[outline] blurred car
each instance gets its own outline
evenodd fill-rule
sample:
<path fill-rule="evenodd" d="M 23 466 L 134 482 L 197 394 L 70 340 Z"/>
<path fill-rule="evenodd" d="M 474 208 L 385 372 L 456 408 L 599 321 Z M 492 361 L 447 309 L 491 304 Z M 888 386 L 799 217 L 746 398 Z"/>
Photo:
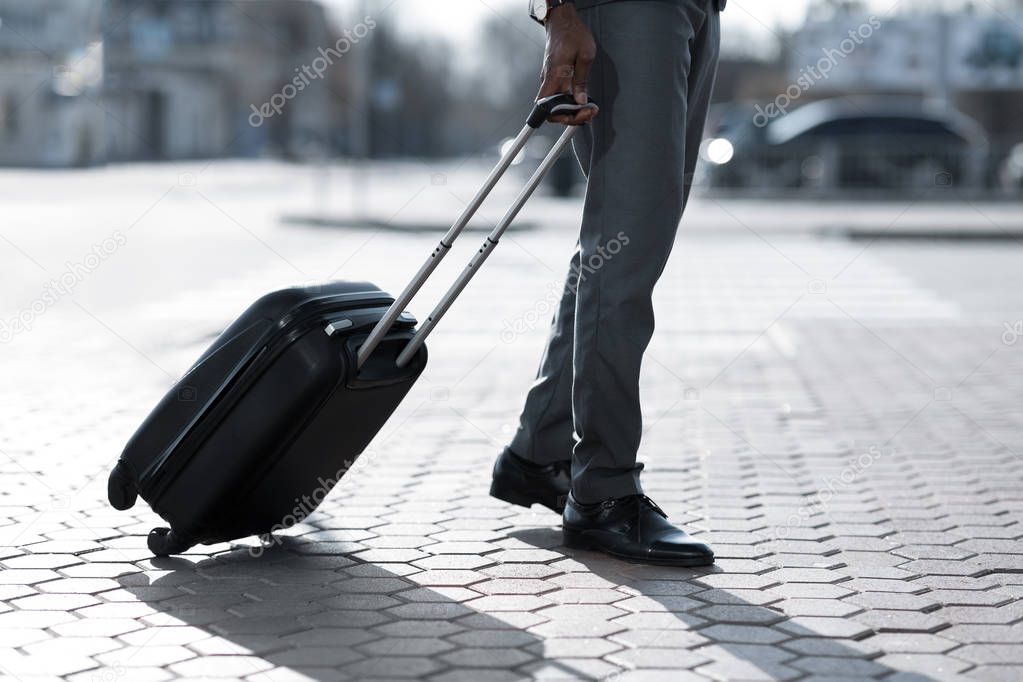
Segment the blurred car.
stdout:
<path fill-rule="evenodd" d="M 934 108 L 919 102 L 885 98 L 864 100 L 844 98 L 816 101 L 769 120 L 748 104 L 729 104 L 716 111 L 700 152 L 708 167 L 709 184 L 716 187 L 743 188 L 903 189 L 951 185 L 969 185 L 979 181 L 988 142 L 977 122 L 950 108 Z"/>
<path fill-rule="evenodd" d="M 1002 189 L 1013 193 L 1017 193 L 1023 191 L 1023 143 L 1014 146 L 999 170 L 999 183 Z"/>
<path fill-rule="evenodd" d="M 563 198 L 572 196 L 575 192 L 575 188 L 585 180 L 573 150 L 570 146 L 557 160 L 544 180 L 544 184 L 552 195 Z M 523 173 L 531 175 L 555 143 L 558 137 L 541 132 L 534 135 L 513 162 Z M 496 151 L 500 157 L 514 144 L 514 138 L 509 137 L 500 142 Z"/>

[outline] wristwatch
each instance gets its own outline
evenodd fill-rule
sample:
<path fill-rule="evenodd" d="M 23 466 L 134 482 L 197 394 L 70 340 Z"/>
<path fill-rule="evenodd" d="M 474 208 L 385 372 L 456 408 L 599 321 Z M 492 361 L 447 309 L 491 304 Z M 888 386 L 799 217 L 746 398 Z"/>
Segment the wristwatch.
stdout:
<path fill-rule="evenodd" d="M 574 4 L 575 0 L 530 0 L 530 17 L 542 25 L 550 15 L 551 10 L 565 4 Z"/>

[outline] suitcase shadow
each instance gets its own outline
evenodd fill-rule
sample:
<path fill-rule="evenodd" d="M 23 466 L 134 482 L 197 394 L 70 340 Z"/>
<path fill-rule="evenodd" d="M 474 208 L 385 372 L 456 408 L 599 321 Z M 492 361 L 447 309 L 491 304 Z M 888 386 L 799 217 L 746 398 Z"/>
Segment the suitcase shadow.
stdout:
<path fill-rule="evenodd" d="M 557 614 L 547 612 L 547 623 L 530 611 L 487 614 L 471 608 L 471 600 L 481 596 L 462 587 L 423 587 L 401 569 L 358 561 L 315 542 L 286 538 L 257 557 L 244 549 L 208 556 L 150 560 L 156 580 L 138 572 L 118 579 L 126 589 L 157 612 L 144 617 L 148 629 L 139 633 L 147 650 L 178 659 L 165 662 L 187 676 L 222 675 L 227 665 L 233 678 L 292 679 L 292 672 L 314 680 L 447 677 L 474 680 L 617 679 L 614 670 L 654 666 L 677 671 L 711 665 L 706 674 L 721 679 L 788 679 L 808 673 L 876 680 L 901 672 L 873 660 L 882 654 L 872 646 L 832 637 L 792 621 L 774 602 L 753 599 L 758 593 L 713 587 L 714 576 L 728 574 L 719 568 L 701 569 L 662 568 L 625 563 L 596 553 L 563 548 L 559 529 L 529 528 L 510 531 L 506 538 L 557 554 L 561 592 Z M 609 654 L 587 650 L 597 638 L 612 643 Z M 138 660 L 109 663 L 115 671 L 150 663 Z M 586 651 L 571 653 L 561 648 L 576 637 Z M 803 671 L 790 666 L 796 658 L 815 669 Z M 912 672 L 907 679 L 925 682 L 936 678 Z M 540 633 L 525 629 L 543 622 Z M 190 650 L 200 655 L 185 661 Z"/>
<path fill-rule="evenodd" d="M 539 668 L 561 680 L 586 678 L 569 665 L 544 659 L 543 641 L 515 624 L 460 604 L 469 597 L 464 588 L 427 588 L 380 565 L 356 561 L 339 554 L 309 554 L 315 544 L 281 537 L 281 544 L 256 556 L 243 549 L 208 557 L 151 559 L 152 569 L 163 574 L 154 580 L 141 573 L 121 577 L 124 588 L 158 612 L 144 618 L 149 628 L 141 634 L 147 649 L 156 652 L 188 645 L 200 657 L 176 663 L 187 676 L 224 675 L 220 665 L 230 665 L 231 678 L 292 680 L 296 673 L 315 680 L 421 678 L 450 672 L 452 679 L 534 679 Z M 135 662 L 110 663 L 112 669 L 130 671 L 130 665 L 148 665 L 144 650 Z M 184 625 L 195 628 L 191 634 L 176 626 Z"/>
<path fill-rule="evenodd" d="M 570 549 L 563 546 L 559 528 L 529 528 L 510 532 L 509 536 L 525 544 L 559 553 L 578 563 L 577 569 L 595 586 L 604 584 L 609 588 L 624 589 L 636 596 L 627 609 L 645 617 L 647 623 L 635 622 L 635 631 L 615 636 L 619 641 L 627 640 L 634 651 L 630 654 L 617 653 L 610 656 L 619 664 L 629 655 L 640 661 L 647 656 L 646 665 L 670 657 L 670 667 L 696 667 L 712 663 L 715 658 L 700 652 L 709 647 L 725 653 L 729 666 L 707 674 L 717 679 L 791 679 L 807 673 L 844 679 L 886 679 L 895 673 L 917 682 L 936 682 L 936 678 L 921 673 L 900 671 L 873 660 L 884 654 L 864 640 L 863 650 L 850 642 L 793 622 L 775 603 L 753 603 L 733 589 L 717 589 L 705 578 L 726 572 L 718 567 L 698 569 L 647 566 L 620 561 L 597 552 Z M 790 666 L 797 658 L 821 669 L 801 671 Z M 623 609 L 623 601 L 614 604 Z"/>

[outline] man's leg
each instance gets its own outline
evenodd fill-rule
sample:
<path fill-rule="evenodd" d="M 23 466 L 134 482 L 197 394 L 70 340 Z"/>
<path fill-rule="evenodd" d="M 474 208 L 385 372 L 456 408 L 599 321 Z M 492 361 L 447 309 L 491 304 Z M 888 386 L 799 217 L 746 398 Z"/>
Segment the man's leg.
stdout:
<path fill-rule="evenodd" d="M 527 396 L 517 431 L 509 447 L 516 454 L 536 464 L 549 464 L 570 459 L 573 446 L 571 393 L 573 339 L 576 301 L 574 290 L 567 281 L 550 329 L 550 333 L 536 378 Z M 569 278 L 578 261 L 578 250 L 570 263 Z"/>
<path fill-rule="evenodd" d="M 574 339 L 576 292 L 580 270 L 580 253 L 578 246 L 571 257 L 562 295 L 552 323 L 547 343 L 536 378 L 528 394 L 517 431 L 509 447 L 516 454 L 534 463 L 543 465 L 569 460 L 574 446 L 572 408 L 572 362 Z M 573 140 L 574 152 L 584 175 L 588 177 L 592 143 L 589 127 L 579 131 Z"/>
<path fill-rule="evenodd" d="M 589 503 L 641 493 L 637 453 L 643 430 L 638 386 L 641 361 L 654 329 L 652 292 L 671 250 L 691 182 L 716 67 L 719 21 L 711 0 L 684 0 L 678 3 L 636 0 L 607 4 L 579 11 L 596 38 L 598 53 L 590 75 L 589 90 L 602 109 L 588 130 L 592 150 L 580 243 L 578 288 L 576 304 L 572 398 L 576 442 L 572 470 L 572 493 L 580 503 Z"/>

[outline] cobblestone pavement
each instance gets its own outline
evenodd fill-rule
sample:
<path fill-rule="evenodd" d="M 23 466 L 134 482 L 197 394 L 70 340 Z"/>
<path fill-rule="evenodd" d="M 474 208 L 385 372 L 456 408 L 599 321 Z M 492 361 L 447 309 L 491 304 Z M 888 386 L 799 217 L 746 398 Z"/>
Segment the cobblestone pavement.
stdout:
<path fill-rule="evenodd" d="M 63 678 L 93 682 L 218 678 L 256 680 L 812 680 L 1017 680 L 1023 678 L 1023 460 L 1023 322 L 1019 244 L 874 243 L 759 233 L 749 227 L 682 237 L 658 293 L 658 333 L 644 368 L 646 488 L 672 517 L 714 544 L 720 560 L 712 571 L 641 567 L 561 546 L 557 516 L 501 504 L 486 495 L 491 461 L 508 437 L 539 356 L 551 305 L 573 242 L 568 226 L 513 232 L 431 341 L 431 367 L 377 440 L 316 514 L 260 554 L 251 544 L 201 547 L 179 558 L 153 559 L 144 536 L 159 520 L 144 507 L 117 513 L 105 504 L 105 473 L 141 417 L 217 331 L 256 295 L 279 285 L 329 276 L 368 277 L 394 290 L 432 246 L 437 234 L 362 230 L 337 231 L 281 225 L 275 217 L 309 200 L 276 171 L 216 166 L 196 183 L 175 181 L 182 169 L 135 169 L 130 176 L 72 176 L 58 204 L 41 202 L 50 176 L 18 176 L 19 192 L 5 198 L 15 220 L 3 226 L 4 320 L 30 308 L 42 285 L 116 229 L 127 241 L 85 274 L 72 293 L 36 311 L 32 327 L 4 344 L 0 473 L 0 669 L 5 679 Z M 423 315 L 478 240 L 471 234 L 413 309 Z M 425 177 L 421 200 L 438 204 L 462 191 Z"/>

